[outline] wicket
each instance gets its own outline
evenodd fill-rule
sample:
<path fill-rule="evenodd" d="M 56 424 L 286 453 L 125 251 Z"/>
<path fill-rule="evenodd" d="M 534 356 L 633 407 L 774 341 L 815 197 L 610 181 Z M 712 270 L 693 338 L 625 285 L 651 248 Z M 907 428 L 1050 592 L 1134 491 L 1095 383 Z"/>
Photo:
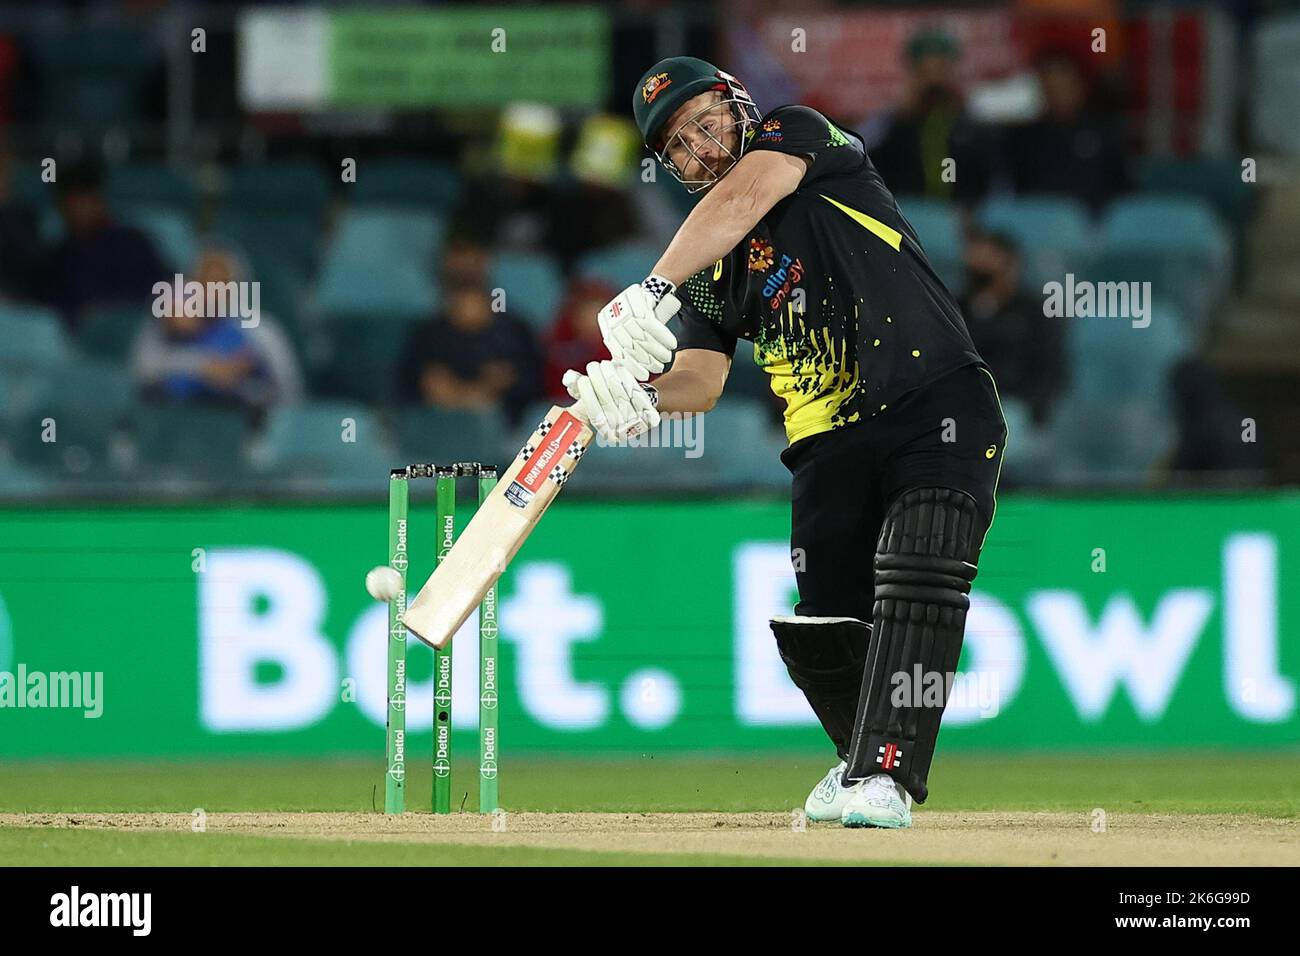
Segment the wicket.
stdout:
<path fill-rule="evenodd" d="M 437 560 L 440 564 L 456 541 L 456 480 L 462 477 L 476 478 L 478 506 L 489 494 L 499 479 L 495 467 L 475 462 L 463 462 L 450 465 L 416 464 L 391 470 L 389 484 L 388 563 L 402 578 L 398 595 L 389 605 L 386 760 L 384 812 L 388 814 L 404 813 L 406 773 L 407 632 L 400 619 L 406 608 L 410 548 L 408 539 L 409 481 L 415 479 L 435 478 L 437 519 Z M 492 586 L 484 596 L 479 609 L 479 811 L 489 813 L 498 809 L 498 750 L 497 585 Z M 434 652 L 433 739 L 433 813 L 451 813 L 452 709 L 452 644 Z"/>

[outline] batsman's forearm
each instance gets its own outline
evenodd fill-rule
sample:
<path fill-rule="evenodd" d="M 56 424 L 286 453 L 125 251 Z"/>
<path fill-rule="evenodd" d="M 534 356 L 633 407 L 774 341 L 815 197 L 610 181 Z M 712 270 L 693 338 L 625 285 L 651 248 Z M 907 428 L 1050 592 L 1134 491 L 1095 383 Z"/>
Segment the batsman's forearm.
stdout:
<path fill-rule="evenodd" d="M 717 191 L 705 196 L 683 223 L 652 272 L 678 285 L 691 276 L 726 256 L 755 226 L 762 214 L 756 197 L 750 190 L 738 193 Z"/>
<path fill-rule="evenodd" d="M 719 394 L 717 386 L 709 377 L 697 371 L 673 369 L 663 374 L 650 383 L 659 392 L 658 409 L 661 413 L 685 413 L 706 412 L 712 409 L 716 403 Z"/>

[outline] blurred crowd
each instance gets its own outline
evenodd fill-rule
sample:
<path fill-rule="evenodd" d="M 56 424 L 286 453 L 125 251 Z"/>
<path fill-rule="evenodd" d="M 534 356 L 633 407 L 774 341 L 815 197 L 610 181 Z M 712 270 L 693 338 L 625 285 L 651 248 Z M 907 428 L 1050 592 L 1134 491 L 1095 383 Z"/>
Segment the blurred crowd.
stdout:
<path fill-rule="evenodd" d="M 645 159 L 628 118 L 600 112 L 574 118 L 544 106 L 517 104 L 502 111 L 489 137 L 442 144 L 448 158 L 406 153 L 360 155 L 351 181 L 319 153 L 185 169 L 154 162 L 106 161 L 89 149 L 54 166 L 0 145 L 0 322 L 10 343 L 0 376 L 9 426 L 41 412 L 42 385 L 23 380 L 21 368 L 85 366 L 85 381 L 127 380 L 122 422 L 137 405 L 205 406 L 243 415 L 240 454 L 312 404 L 374 415 L 384 455 L 410 454 L 403 408 L 450 414 L 448 436 L 465 438 L 457 414 L 500 423 L 495 447 L 505 447 L 537 404 L 567 400 L 561 374 L 606 355 L 594 317 L 600 305 L 644 275 L 694 200 Z M 1162 470 L 1259 472 L 1260 447 L 1230 440 L 1243 417 L 1198 349 L 1242 271 L 1231 242 L 1249 222 L 1250 206 L 1221 177 L 1205 191 L 1153 189 L 1155 169 L 1127 144 L 1117 94 L 1075 54 L 1053 49 L 1038 56 L 1017 120 L 996 124 L 972 114 L 958 82 L 961 49 L 943 30 L 925 29 L 906 45 L 907 91 L 894 109 L 874 117 L 836 118 L 864 132 L 872 157 L 962 307 L 977 345 L 996 375 L 1012 421 L 1009 481 L 1026 485 L 1086 481 L 1148 482 Z M 1123 323 L 1045 315 L 1043 281 L 1069 271 L 1094 277 L 1155 279 L 1164 329 L 1147 337 Z M 177 299 L 160 308 L 154 286 L 176 276 L 211 284 L 258 285 L 257 316 L 192 311 Z M 728 389 L 732 399 L 777 442 L 780 407 L 742 348 Z M 14 440 L 5 467 L 57 468 Z"/>

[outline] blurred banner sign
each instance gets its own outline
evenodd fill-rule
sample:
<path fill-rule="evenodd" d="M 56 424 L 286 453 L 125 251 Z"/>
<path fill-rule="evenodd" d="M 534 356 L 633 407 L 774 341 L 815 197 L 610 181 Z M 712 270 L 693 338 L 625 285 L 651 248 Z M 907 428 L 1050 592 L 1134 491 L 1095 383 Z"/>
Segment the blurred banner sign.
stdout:
<path fill-rule="evenodd" d="M 242 105 L 253 111 L 319 111 L 335 109 L 468 109 L 498 107 L 518 100 L 568 107 L 598 108 L 609 89 L 610 29 L 606 10 L 592 5 L 552 9 L 448 7 L 412 10 L 248 10 L 239 19 L 239 86 Z"/>
<path fill-rule="evenodd" d="M 385 714 L 387 613 L 363 589 L 364 573 L 387 556 L 382 485 L 373 504 L 48 507 L 0 509 L 0 757 L 381 754 Z M 1060 499 L 1010 497 L 1001 501 L 974 587 L 967 637 L 945 724 L 942 749 L 1293 748 L 1300 744 L 1300 590 L 1293 586 L 1300 560 L 1300 494 Z M 769 616 L 789 613 L 795 598 L 786 503 L 754 501 L 632 502 L 576 498 L 547 515 L 503 580 L 499 603 L 502 726 L 510 751 L 827 749 L 827 742 L 779 659 L 768 625 Z M 36 689 L 16 686 L 22 675 L 102 674 L 102 712 L 34 706 Z M 407 714 L 412 749 L 426 747 L 432 719 L 432 654 L 411 641 Z M 478 659 L 473 619 L 454 640 L 456 728 L 467 735 L 475 727 Z M 436 546 L 433 502 L 413 494 L 409 532 L 412 581 L 432 569 Z M 907 675 L 916 690 L 928 691 L 927 675 Z M 638 586 L 629 588 L 625 569 L 635 567 Z"/>
<path fill-rule="evenodd" d="M 966 11 L 943 9 L 888 10 L 872 9 L 783 14 L 775 13 L 760 17 L 752 34 L 732 37 L 733 72 L 748 82 L 748 77 L 778 69 L 789 81 L 780 86 L 795 100 L 852 123 L 894 107 L 903 99 L 907 76 L 907 53 L 909 41 L 920 32 L 938 30 L 952 38 L 959 50 L 956 74 L 964 87 L 1008 76 L 1022 68 L 1021 56 L 1013 40 L 1012 15 L 1005 9 Z"/>

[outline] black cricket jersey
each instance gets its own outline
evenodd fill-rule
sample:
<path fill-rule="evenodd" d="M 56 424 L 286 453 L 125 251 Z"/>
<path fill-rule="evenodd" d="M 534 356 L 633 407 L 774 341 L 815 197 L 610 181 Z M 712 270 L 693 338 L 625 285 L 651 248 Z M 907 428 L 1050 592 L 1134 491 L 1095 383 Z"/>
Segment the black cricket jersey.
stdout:
<path fill-rule="evenodd" d="M 845 131 L 811 108 L 796 105 L 776 108 L 751 130 L 747 151 L 773 150 L 812 159 L 798 190 L 775 205 L 744 240 L 723 259 L 687 280 L 679 290 L 683 303 L 678 349 L 704 348 L 733 355 L 739 338 L 753 341 L 755 361 L 770 375 L 771 388 L 785 401 L 785 426 L 789 443 L 882 414 L 904 394 L 967 365 L 982 364 L 955 301 L 933 271 L 915 233 L 866 154 L 860 135 Z"/>

